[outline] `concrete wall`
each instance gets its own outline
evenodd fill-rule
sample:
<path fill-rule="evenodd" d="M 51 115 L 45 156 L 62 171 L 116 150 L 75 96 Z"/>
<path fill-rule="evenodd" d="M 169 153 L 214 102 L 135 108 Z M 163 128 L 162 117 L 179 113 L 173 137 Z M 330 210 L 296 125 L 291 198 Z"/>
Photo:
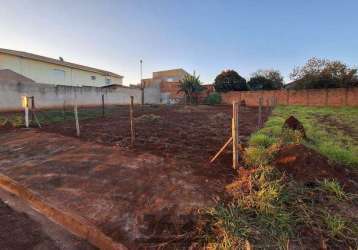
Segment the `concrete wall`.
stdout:
<path fill-rule="evenodd" d="M 118 78 L 110 76 L 105 76 L 98 73 L 77 69 L 60 65 L 43 62 L 30 59 L 26 58 L 22 58 L 17 56 L 0 53 L 0 69 L 8 69 L 31 79 L 36 82 L 43 83 L 58 85 L 93 86 L 98 87 L 106 85 L 106 79 L 110 79 L 110 84 L 122 84 L 122 78 Z M 62 71 L 65 76 L 59 76 Z M 92 76 L 96 77 L 92 80 Z"/>
<path fill-rule="evenodd" d="M 62 86 L 56 86 L 48 84 L 28 83 L 24 84 L 20 83 L 7 82 L 0 82 L 0 111 L 21 110 L 21 96 L 35 96 L 35 106 L 38 108 L 54 108 L 63 106 L 64 102 L 68 105 L 73 105 L 76 101 L 79 106 L 88 106 L 101 105 L 102 93 L 105 97 L 105 104 L 128 104 L 130 101 L 130 96 L 134 96 L 134 102 L 138 105 L 141 101 L 141 90 L 137 88 L 122 87 L 110 88 L 84 87 Z M 145 99 L 145 103 L 150 104 L 160 104 L 160 88 L 146 88 L 144 92 Z"/>
<path fill-rule="evenodd" d="M 245 100 L 246 104 L 250 106 L 258 106 L 258 100 L 261 95 L 264 99 L 264 104 L 273 97 L 276 97 L 278 104 L 283 105 L 296 105 L 319 106 L 358 106 L 358 88 L 352 88 L 348 89 L 342 88 L 335 89 L 320 89 L 298 90 L 286 90 L 264 91 L 234 91 L 226 93 L 221 94 L 222 98 L 222 102 L 226 104 L 230 104 L 235 101 Z"/>

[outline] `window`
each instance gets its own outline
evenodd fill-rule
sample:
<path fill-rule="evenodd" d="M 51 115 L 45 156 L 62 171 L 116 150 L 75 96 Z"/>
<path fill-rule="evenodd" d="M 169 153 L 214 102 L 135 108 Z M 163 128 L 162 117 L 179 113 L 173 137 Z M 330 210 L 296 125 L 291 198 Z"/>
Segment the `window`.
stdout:
<path fill-rule="evenodd" d="M 53 69 L 51 73 L 51 75 L 52 81 L 56 84 L 64 84 L 65 82 L 65 71 L 60 69 Z"/>
<path fill-rule="evenodd" d="M 96 76 L 91 76 L 92 81 L 93 80 L 96 80 Z"/>
<path fill-rule="evenodd" d="M 173 77 L 169 77 L 165 80 L 167 80 L 167 82 L 174 82 L 174 78 Z"/>
<path fill-rule="evenodd" d="M 111 83 L 111 79 L 107 78 L 106 79 L 105 81 L 106 85 L 110 85 Z"/>

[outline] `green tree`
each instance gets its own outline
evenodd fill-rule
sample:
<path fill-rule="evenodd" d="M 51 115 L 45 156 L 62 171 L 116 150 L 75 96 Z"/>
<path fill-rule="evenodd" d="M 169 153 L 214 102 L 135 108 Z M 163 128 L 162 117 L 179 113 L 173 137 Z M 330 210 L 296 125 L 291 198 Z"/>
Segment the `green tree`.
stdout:
<path fill-rule="evenodd" d="M 201 92 L 203 89 L 202 85 L 201 87 L 200 76 L 196 76 L 195 70 L 193 74 L 194 75 L 187 74 L 181 82 L 180 80 L 179 91 L 177 92 L 184 92 L 185 96 L 185 104 L 189 99 L 189 103 L 192 104 L 193 94 Z"/>
<path fill-rule="evenodd" d="M 248 83 L 249 88 L 252 90 L 274 90 L 283 88 L 283 78 L 278 70 L 259 70 L 253 74 Z"/>
<path fill-rule="evenodd" d="M 294 81 L 294 88 L 297 89 L 314 88 L 312 89 L 325 88 L 352 87 L 358 87 L 358 77 L 356 68 L 351 68 L 342 62 L 338 61 L 332 61 L 325 59 L 314 58 L 309 59 L 305 65 L 301 67 L 296 67 L 290 75 L 290 76 Z"/>
<path fill-rule="evenodd" d="M 224 70 L 215 78 L 214 87 L 215 85 L 215 90 L 219 92 L 238 91 L 247 91 L 248 89 L 245 79 L 239 75 L 236 71 L 232 70 Z"/>

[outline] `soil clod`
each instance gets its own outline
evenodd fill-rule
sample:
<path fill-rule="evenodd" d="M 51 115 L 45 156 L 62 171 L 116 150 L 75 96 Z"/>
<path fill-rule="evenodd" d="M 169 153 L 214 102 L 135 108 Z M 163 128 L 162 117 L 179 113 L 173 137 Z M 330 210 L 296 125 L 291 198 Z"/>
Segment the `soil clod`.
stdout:
<path fill-rule="evenodd" d="M 306 135 L 305 130 L 302 124 L 298 119 L 293 116 L 291 116 L 284 122 L 283 129 L 292 129 L 290 130 L 298 131 L 302 134 L 303 138 L 306 138 Z"/>

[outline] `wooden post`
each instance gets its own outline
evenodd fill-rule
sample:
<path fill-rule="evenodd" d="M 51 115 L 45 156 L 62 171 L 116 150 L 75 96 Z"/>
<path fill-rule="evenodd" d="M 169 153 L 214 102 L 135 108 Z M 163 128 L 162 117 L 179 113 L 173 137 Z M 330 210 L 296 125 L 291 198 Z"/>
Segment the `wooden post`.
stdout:
<path fill-rule="evenodd" d="M 21 102 L 22 106 L 24 109 L 24 113 L 25 125 L 27 129 L 29 126 L 29 106 L 28 102 L 29 98 L 30 97 L 24 96 L 21 97 Z"/>
<path fill-rule="evenodd" d="M 78 118 L 78 113 L 77 102 L 74 107 L 74 111 L 76 126 L 76 133 L 79 138 L 80 136 L 80 130 Z"/>
<path fill-rule="evenodd" d="M 63 104 L 63 118 L 65 122 L 66 119 L 66 102 L 64 99 Z"/>
<path fill-rule="evenodd" d="M 210 161 L 210 163 L 213 163 L 224 150 L 232 141 L 232 137 L 229 138 L 229 139 L 222 147 L 215 155 Z"/>
<path fill-rule="evenodd" d="M 25 124 L 26 128 L 29 128 L 29 109 L 27 105 L 25 108 Z"/>
<path fill-rule="evenodd" d="M 232 133 L 233 151 L 233 168 L 236 169 L 238 168 L 238 151 L 239 153 L 238 146 L 238 139 L 239 141 L 238 132 L 238 110 L 239 104 L 236 102 L 234 102 L 233 105 L 232 125 Z"/>
<path fill-rule="evenodd" d="M 105 115 L 105 111 L 104 102 L 104 94 L 102 94 L 102 117 L 106 116 Z"/>
<path fill-rule="evenodd" d="M 130 96 L 131 101 L 130 106 L 130 121 L 131 137 L 131 146 L 135 145 L 134 144 L 135 138 L 134 126 L 133 119 L 133 111 L 134 101 L 134 97 L 132 96 Z"/>
<path fill-rule="evenodd" d="M 263 98 L 261 97 L 259 97 L 259 101 L 258 114 L 258 126 L 257 126 L 259 130 L 262 126 L 262 112 Z"/>
<path fill-rule="evenodd" d="M 31 101 L 31 120 L 33 123 L 34 119 L 34 115 L 35 103 L 34 96 L 32 96 L 30 97 Z"/>

